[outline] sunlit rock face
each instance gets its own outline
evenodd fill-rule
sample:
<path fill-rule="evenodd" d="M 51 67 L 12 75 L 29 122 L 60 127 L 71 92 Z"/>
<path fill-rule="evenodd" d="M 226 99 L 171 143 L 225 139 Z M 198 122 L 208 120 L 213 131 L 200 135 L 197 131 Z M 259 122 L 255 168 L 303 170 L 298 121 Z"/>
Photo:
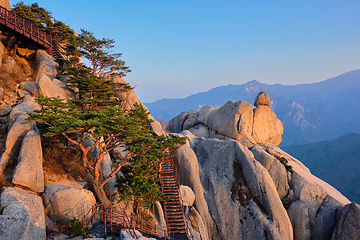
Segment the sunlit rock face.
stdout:
<path fill-rule="evenodd" d="M 11 10 L 11 6 L 8 0 L 0 0 L 0 6 L 6 8 L 7 10 Z"/>
<path fill-rule="evenodd" d="M 339 228 L 339 222 L 337 218 L 346 204 L 350 201 L 330 185 L 312 175 L 308 169 L 299 161 L 277 147 L 280 142 L 283 129 L 282 124 L 270 108 L 270 100 L 266 93 L 260 93 L 254 102 L 255 108 L 243 101 L 230 101 L 222 107 L 212 106 L 206 106 L 198 111 L 192 111 L 184 112 L 170 121 L 168 129 L 179 133 L 187 138 L 187 143 L 178 149 L 174 157 L 180 183 L 189 187 L 193 190 L 195 197 L 193 207 L 198 212 L 206 230 L 200 235 L 204 239 L 323 239 L 330 239 L 335 229 Z M 337 229 L 338 235 L 344 234 Z"/>
<path fill-rule="evenodd" d="M 168 131 L 178 133 L 184 130 L 188 130 L 198 137 L 213 138 L 224 140 L 227 139 L 241 140 L 249 144 L 264 143 L 272 143 L 278 146 L 281 142 L 281 136 L 283 133 L 283 125 L 269 106 L 271 101 L 266 92 L 260 92 L 254 102 L 255 110 L 252 105 L 244 101 L 229 101 L 221 107 L 215 106 L 203 106 L 198 112 L 193 110 L 184 112 L 171 120 L 169 122 L 167 129 Z"/>

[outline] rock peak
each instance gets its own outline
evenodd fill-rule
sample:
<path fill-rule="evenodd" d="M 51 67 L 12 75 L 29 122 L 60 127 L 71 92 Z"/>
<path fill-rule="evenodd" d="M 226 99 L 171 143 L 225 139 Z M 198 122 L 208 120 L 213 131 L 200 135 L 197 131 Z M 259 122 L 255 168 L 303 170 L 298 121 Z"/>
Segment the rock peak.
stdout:
<path fill-rule="evenodd" d="M 259 92 L 254 101 L 254 106 L 262 105 L 269 106 L 270 106 L 271 102 L 269 97 L 267 93 L 265 92 Z"/>

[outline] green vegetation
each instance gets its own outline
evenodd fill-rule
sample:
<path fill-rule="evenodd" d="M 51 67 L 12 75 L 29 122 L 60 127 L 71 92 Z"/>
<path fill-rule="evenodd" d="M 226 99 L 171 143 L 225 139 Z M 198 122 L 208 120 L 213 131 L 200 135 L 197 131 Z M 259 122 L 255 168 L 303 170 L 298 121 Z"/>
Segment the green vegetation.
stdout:
<path fill-rule="evenodd" d="M 122 107 L 122 102 L 117 100 L 114 96 L 118 92 L 128 91 L 132 89 L 127 83 L 117 83 L 112 80 L 104 79 L 98 76 L 101 71 L 111 70 L 113 74 L 123 76 L 131 70 L 119 58 L 122 54 L 110 54 L 109 50 L 113 47 L 114 40 L 108 39 L 96 39 L 91 32 L 82 30 L 81 34 L 70 41 L 71 45 L 67 46 L 68 53 L 74 56 L 64 63 L 72 66 L 65 68 L 63 73 L 69 76 L 68 85 L 77 90 L 78 97 L 67 102 L 58 98 L 51 98 L 39 95 L 37 102 L 41 105 L 41 109 L 29 114 L 28 121 L 34 120 L 45 133 L 45 137 L 61 136 L 74 146 L 81 150 L 81 161 L 86 174 L 88 183 L 92 186 L 99 200 L 109 206 L 111 202 L 102 187 L 123 167 L 126 166 L 124 178 L 119 181 L 119 187 L 122 193 L 122 200 L 132 199 L 135 204 L 135 211 L 140 214 L 145 208 L 149 208 L 153 201 L 162 200 L 160 187 L 157 177 L 156 169 L 159 159 L 167 155 L 181 143 L 182 139 L 176 136 L 168 137 L 155 135 L 151 129 L 151 121 L 148 117 L 149 113 L 139 104 L 135 105 L 133 110 L 125 111 Z M 105 156 L 118 147 L 126 147 L 127 155 L 120 159 L 110 175 L 103 179 L 101 175 L 101 164 Z M 99 149 L 99 155 L 94 159 L 86 158 L 89 151 L 95 147 Z M 90 62 L 90 66 L 78 62 L 79 57 L 86 57 Z M 91 140 L 94 144 L 89 146 L 85 143 Z"/>
<path fill-rule="evenodd" d="M 16 4 L 12 10 L 20 16 L 28 20 L 38 27 L 43 31 L 50 35 L 52 35 L 56 42 L 61 43 L 65 42 L 65 41 L 75 37 L 74 32 L 71 28 L 62 22 L 54 19 L 51 12 L 41 7 L 36 3 L 29 5 L 24 4 L 24 2 L 20 2 Z"/>
<path fill-rule="evenodd" d="M 90 228 L 89 227 L 85 227 L 83 228 L 82 224 L 75 216 L 74 218 L 70 220 L 70 230 L 71 228 L 74 232 L 76 236 L 80 236 L 85 235 L 89 232 Z"/>
<path fill-rule="evenodd" d="M 154 135 L 149 126 L 148 113 L 142 108 L 137 107 L 133 111 L 129 112 L 129 117 L 136 118 L 136 125 L 132 125 L 137 129 L 134 135 L 129 136 L 125 139 L 128 144 L 127 152 L 128 151 L 132 153 L 132 158 L 130 159 L 131 165 L 125 166 L 123 172 L 125 175 L 117 179 L 119 189 L 121 193 L 121 200 L 133 200 L 134 206 L 134 212 L 139 216 L 143 218 L 147 217 L 145 210 L 150 208 L 154 201 L 159 201 L 166 200 L 162 197 L 162 193 L 159 182 L 157 167 L 159 163 L 159 159 L 169 156 L 169 152 L 176 150 L 180 144 L 185 144 L 185 139 L 172 135 L 170 137 Z"/>

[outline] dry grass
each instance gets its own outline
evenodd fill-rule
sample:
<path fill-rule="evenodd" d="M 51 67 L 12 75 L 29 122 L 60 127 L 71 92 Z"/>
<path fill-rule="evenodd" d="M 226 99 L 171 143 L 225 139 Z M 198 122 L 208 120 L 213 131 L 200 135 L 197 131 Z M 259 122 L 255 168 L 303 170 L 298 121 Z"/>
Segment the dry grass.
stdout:
<path fill-rule="evenodd" d="M 20 57 L 16 56 L 13 58 L 7 55 L 3 56 L 3 60 L 2 64 L 0 68 L 0 86 L 3 86 L 5 93 L 8 92 L 13 92 L 15 89 L 16 84 L 26 81 L 32 81 L 34 76 L 33 62 Z M 11 66 L 13 65 L 7 63 L 12 61 L 15 60 L 15 66 Z"/>
<path fill-rule="evenodd" d="M 52 139 L 46 138 L 43 142 L 43 157 L 44 159 L 43 166 L 45 174 L 51 175 L 52 174 L 60 175 L 64 176 L 70 180 L 73 179 L 77 181 L 82 181 L 86 180 L 86 174 L 83 168 L 81 160 L 81 154 L 80 150 L 70 147 L 66 147 L 60 140 L 56 139 Z"/>

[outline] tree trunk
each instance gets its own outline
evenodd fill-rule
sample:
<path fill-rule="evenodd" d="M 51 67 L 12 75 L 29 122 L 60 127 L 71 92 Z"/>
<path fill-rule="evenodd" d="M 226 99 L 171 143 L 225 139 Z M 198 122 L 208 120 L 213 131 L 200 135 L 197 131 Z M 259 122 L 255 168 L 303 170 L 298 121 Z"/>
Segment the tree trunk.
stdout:
<path fill-rule="evenodd" d="M 106 195 L 106 194 L 103 188 L 99 186 L 101 185 L 98 181 L 94 181 L 92 184 L 95 192 L 100 202 L 103 203 L 103 204 L 108 206 L 112 206 L 111 202 L 110 201 Z"/>

